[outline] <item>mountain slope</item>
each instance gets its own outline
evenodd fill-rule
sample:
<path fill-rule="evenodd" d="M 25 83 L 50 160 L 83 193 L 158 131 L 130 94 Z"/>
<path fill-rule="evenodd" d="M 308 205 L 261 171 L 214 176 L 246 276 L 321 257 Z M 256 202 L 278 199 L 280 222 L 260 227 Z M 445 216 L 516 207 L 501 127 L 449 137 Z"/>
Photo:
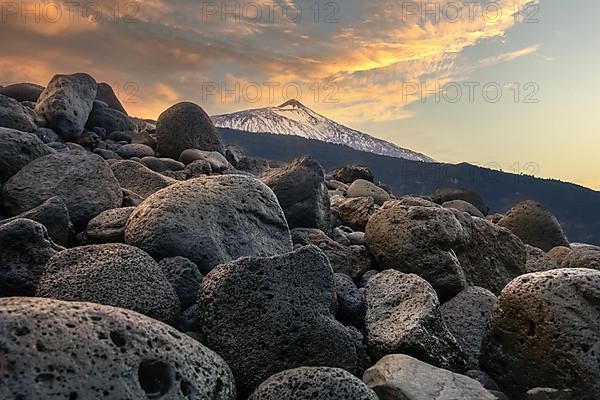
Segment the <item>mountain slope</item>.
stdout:
<path fill-rule="evenodd" d="M 426 163 L 388 157 L 355 150 L 345 146 L 291 136 L 263 134 L 255 134 L 227 129 L 219 129 L 223 143 L 236 144 L 243 148 L 249 156 L 261 157 L 269 160 L 288 161 L 303 155 L 310 155 L 317 159 L 327 171 L 349 164 L 361 164 L 369 166 L 377 179 L 391 187 L 396 195 L 411 194 L 429 195 L 439 188 L 452 186 L 469 188 L 479 193 L 490 208 L 491 213 L 505 212 L 519 201 L 531 199 L 542 203 L 556 215 L 571 242 L 582 242 L 600 245 L 600 219 L 594 218 L 600 205 L 600 192 L 569 183 L 548 179 L 542 179 L 526 175 L 517 175 L 479 167 L 465 163 L 456 165 L 439 163 Z"/>
<path fill-rule="evenodd" d="M 345 145 L 355 149 L 372 153 L 394 157 L 426 162 L 435 162 L 431 158 L 424 155 L 398 146 L 389 142 L 379 139 L 337 123 L 317 113 L 295 100 L 291 100 L 277 107 L 271 107 L 247 110 L 229 114 L 218 115 L 211 117 L 216 127 L 227 128 L 256 133 L 268 133 L 282 135 L 292 135 L 337 144 Z"/>

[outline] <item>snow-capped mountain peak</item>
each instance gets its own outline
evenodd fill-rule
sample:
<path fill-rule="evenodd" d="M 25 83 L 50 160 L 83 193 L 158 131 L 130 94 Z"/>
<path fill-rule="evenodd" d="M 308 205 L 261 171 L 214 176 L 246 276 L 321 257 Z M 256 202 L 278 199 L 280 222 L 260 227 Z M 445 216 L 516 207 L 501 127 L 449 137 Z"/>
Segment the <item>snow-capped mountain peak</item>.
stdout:
<path fill-rule="evenodd" d="M 256 133 L 267 133 L 283 135 L 293 135 L 348 146 L 358 150 L 393 157 L 428 162 L 435 162 L 430 157 L 398 146 L 394 144 L 342 125 L 319 114 L 307 107 L 297 100 L 290 100 L 277 107 L 270 107 L 246 110 L 229 114 L 218 115 L 211 117 L 216 127 L 227 128 Z"/>

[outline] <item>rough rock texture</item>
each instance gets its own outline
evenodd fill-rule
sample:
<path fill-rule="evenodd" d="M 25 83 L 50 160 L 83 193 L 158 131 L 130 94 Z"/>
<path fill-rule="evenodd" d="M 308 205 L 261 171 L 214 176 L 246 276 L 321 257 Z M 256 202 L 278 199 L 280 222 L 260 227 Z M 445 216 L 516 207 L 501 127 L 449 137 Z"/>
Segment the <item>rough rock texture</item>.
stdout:
<path fill-rule="evenodd" d="M 117 154 L 124 159 L 128 159 L 136 157 L 141 159 L 141 158 L 149 156 L 154 156 L 154 150 L 150 147 L 146 145 L 142 144 L 127 144 L 122 146 L 117 150 Z"/>
<path fill-rule="evenodd" d="M 157 124 L 157 153 L 162 157 L 168 157 L 177 160 L 182 152 L 187 149 L 198 149 L 208 151 L 216 151 L 223 153 L 224 151 L 218 136 L 217 131 L 210 118 L 202 108 L 192 103 L 183 102 L 174 105 L 162 113 L 159 117 Z"/>
<path fill-rule="evenodd" d="M 559 268 L 558 264 L 555 260 L 542 250 L 536 247 L 528 245 L 525 245 L 527 250 L 527 254 L 526 269 L 528 273 L 536 272 L 540 272 L 549 270 Z"/>
<path fill-rule="evenodd" d="M 156 192 L 177 182 L 176 180 L 155 172 L 141 164 L 137 162 L 128 160 L 124 160 L 115 163 L 111 165 L 111 170 L 122 188 L 132 191 L 144 199 Z"/>
<path fill-rule="evenodd" d="M 351 277 L 345 274 L 339 273 L 335 273 L 334 276 L 337 308 L 336 311 L 336 319 L 348 326 L 353 326 L 360 329 L 364 326 L 364 320 L 366 308 L 364 293 L 356 287 Z"/>
<path fill-rule="evenodd" d="M 21 169 L 34 160 L 43 156 L 54 153 L 52 149 L 47 146 L 34 134 L 19 131 L 7 128 L 0 128 L 0 183 L 4 183 Z"/>
<path fill-rule="evenodd" d="M 124 236 L 125 226 L 130 215 L 135 209 L 135 207 L 124 207 L 104 211 L 89 222 L 86 229 L 86 240 L 90 243 L 102 244 L 105 243 L 124 243 Z"/>
<path fill-rule="evenodd" d="M 121 112 L 127 116 L 127 113 L 117 96 L 115 94 L 111 86 L 106 83 L 102 82 L 97 84 L 97 91 L 96 100 L 102 101 L 106 104 L 111 108 Z"/>
<path fill-rule="evenodd" d="M 600 398 L 600 359 L 598 355 L 600 343 L 600 271 L 588 269 L 558 269 L 549 271 L 524 275 L 517 278 L 504 288 L 500 296 L 483 343 L 481 358 L 482 367 L 510 396 L 521 397 L 527 390 L 537 387 L 550 387 L 558 389 L 573 389 L 577 398 Z"/>
<path fill-rule="evenodd" d="M 571 253 L 572 249 L 569 247 L 561 246 L 557 246 L 552 249 L 548 252 L 547 253 L 551 258 L 555 260 L 558 265 L 561 265 L 566 257 Z"/>
<path fill-rule="evenodd" d="M 173 287 L 179 299 L 182 311 L 194 305 L 197 299 L 198 291 L 203 277 L 195 263 L 183 257 L 174 257 L 172 258 L 166 258 L 160 261 L 159 265 L 163 272 Z"/>
<path fill-rule="evenodd" d="M 86 301 L 134 310 L 158 320 L 175 324 L 179 310 L 179 302 L 175 292 L 158 265 L 149 255 L 134 247 L 122 244 L 105 244 L 102 245 L 83 246 L 65 250 L 57 254 L 48 261 L 37 288 L 37 296 L 72 301 Z"/>
<path fill-rule="evenodd" d="M 388 202 L 382 209 L 371 217 L 366 227 L 365 238 L 369 249 L 374 256 L 380 269 L 396 269 L 403 272 L 417 274 L 429 282 L 435 289 L 442 300 L 449 299 L 462 290 L 466 285 L 466 278 L 453 248 L 460 247 L 466 243 L 467 237 L 464 229 L 451 210 L 441 208 L 417 206 L 409 207 L 396 202 Z"/>
<path fill-rule="evenodd" d="M 362 179 L 358 179 L 353 182 L 350 186 L 347 191 L 347 197 L 351 198 L 360 197 L 369 197 L 373 198 L 375 203 L 379 205 L 383 205 L 386 201 L 390 200 L 390 195 L 383 189 L 368 181 Z"/>
<path fill-rule="evenodd" d="M 303 367 L 284 371 L 274 375 L 262 383 L 248 400 L 375 400 L 379 400 L 374 392 L 365 385 L 361 380 L 342 369 L 322 367 Z"/>
<path fill-rule="evenodd" d="M 387 356 L 380 360 L 377 364 L 366 371 L 363 378 L 365 384 L 376 392 L 380 400 L 493 400 L 497 398 L 489 392 L 477 381 L 469 377 L 438 368 L 406 355 L 397 354 Z"/>
<path fill-rule="evenodd" d="M 148 156 L 143 158 L 142 158 L 140 162 L 153 171 L 158 172 L 175 171 L 179 171 L 185 169 L 185 165 L 178 161 L 168 158 L 160 158 Z"/>
<path fill-rule="evenodd" d="M 467 359 L 467 368 L 472 369 L 479 369 L 479 362 L 482 340 L 486 330 L 487 325 L 491 317 L 493 308 L 497 301 L 496 296 L 491 292 L 481 287 L 471 286 L 461 292 L 451 300 L 443 304 L 440 308 L 444 322 L 460 345 Z"/>
<path fill-rule="evenodd" d="M 330 230 L 330 205 L 328 193 L 324 178 L 324 170 L 318 162 L 311 157 L 302 157 L 281 168 L 269 170 L 261 176 L 261 180 L 274 191 L 284 212 L 290 228 L 295 228 L 299 227 L 320 229 L 326 232 Z"/>
<path fill-rule="evenodd" d="M 375 179 L 373 174 L 367 166 L 359 165 L 348 165 L 337 169 L 330 174 L 334 180 L 347 184 L 352 184 L 355 180 L 362 179 L 371 182 Z"/>
<path fill-rule="evenodd" d="M 386 270 L 372 277 L 365 286 L 367 312 L 365 319 L 368 349 L 376 360 L 388 354 L 400 353 L 412 355 L 439 367 L 455 370 L 464 370 L 465 360 L 459 344 L 443 322 L 436 293 L 428 282 L 414 274 L 406 274 L 393 270 Z"/>
<path fill-rule="evenodd" d="M 31 110 L 24 106 L 14 99 L 6 96 L 0 95 L 0 127 L 12 129 L 24 132 L 35 132 L 37 128 L 34 114 Z"/>
<path fill-rule="evenodd" d="M 350 228 L 364 232 L 369 219 L 376 211 L 374 199 L 371 197 L 357 197 L 342 200 L 342 201 L 332 205 L 331 210 L 333 215 L 345 225 L 350 227 Z"/>
<path fill-rule="evenodd" d="M 205 161 L 209 163 L 212 171 L 216 172 L 220 172 L 224 171 L 228 169 L 233 169 L 233 167 L 225 157 L 220 153 L 215 151 L 209 152 L 196 149 L 187 149 L 180 154 L 179 161 L 186 165 L 190 164 L 196 161 Z"/>
<path fill-rule="evenodd" d="M 561 265 L 561 268 L 588 268 L 598 270 L 600 270 L 600 247 L 592 246 L 580 246 L 574 248 L 564 259 Z"/>
<path fill-rule="evenodd" d="M 36 84 L 30 83 L 16 83 L 0 88 L 0 95 L 8 96 L 14 99 L 19 102 L 29 101 L 30 102 L 36 102 L 43 91 L 44 87 Z"/>
<path fill-rule="evenodd" d="M 525 243 L 539 248 L 545 251 L 548 251 L 557 246 L 564 246 L 568 247 L 569 243 L 558 221 L 554 215 L 540 204 L 533 201 L 525 201 L 518 204 L 507 212 L 498 224 L 509 229 Z"/>
<path fill-rule="evenodd" d="M 108 107 L 107 104 L 99 101 L 94 101 L 92 110 L 86 123 L 85 126 L 89 129 L 96 127 L 103 128 L 109 134 L 116 132 L 133 132 L 137 131 L 137 126 L 127 115 L 115 109 Z"/>
<path fill-rule="evenodd" d="M 99 156 L 84 152 L 68 152 L 48 155 L 37 159 L 25 166 L 6 183 L 3 189 L 5 208 L 10 215 L 16 215 L 34 208 L 55 195 L 61 197 L 67 206 L 72 221 L 76 229 L 83 229 L 88 221 L 103 211 L 120 206 L 122 201 L 122 190 L 106 162 Z"/>
<path fill-rule="evenodd" d="M 238 175 L 199 178 L 178 183 L 162 190 L 147 198 L 133 213 L 128 222 L 125 233 L 126 242 L 141 248 L 158 259 L 177 256 L 183 256 L 197 264 L 203 274 L 208 272 L 216 265 L 233 260 L 242 256 L 270 256 L 291 251 L 292 247 L 289 231 L 284 215 L 273 192 L 257 179 Z"/>
<path fill-rule="evenodd" d="M 198 297 L 201 331 L 208 347 L 217 349 L 232 369 L 240 392 L 248 395 L 262 382 L 275 373 L 302 366 L 324 366 L 342 368 L 356 375 L 362 373 L 364 358 L 361 335 L 354 329 L 345 327 L 334 319 L 332 312 L 334 301 L 334 285 L 333 272 L 324 254 L 314 246 L 309 246 L 284 255 L 268 258 L 242 258 L 219 266 L 204 278 Z"/>
<path fill-rule="evenodd" d="M 60 197 L 52 197 L 39 206 L 16 216 L 5 220 L 0 220 L 0 225 L 22 218 L 30 219 L 39 223 L 45 226 L 51 239 L 56 243 L 63 246 L 68 245 L 70 236 L 73 230 L 68 210 L 66 205 Z"/>
<path fill-rule="evenodd" d="M 469 202 L 462 200 L 454 200 L 443 203 L 442 206 L 445 208 L 453 208 L 463 212 L 465 212 L 472 216 L 483 218 L 484 216 L 482 212 Z"/>
<path fill-rule="evenodd" d="M 467 202 L 473 205 L 481 212 L 485 215 L 488 213 L 489 209 L 485 204 L 481 197 L 475 192 L 469 189 L 461 188 L 446 187 L 444 188 L 439 188 L 436 192 L 432 194 L 432 199 L 435 203 L 440 204 L 455 200 L 462 200 Z"/>
<path fill-rule="evenodd" d="M 94 100 L 97 94 L 97 83 L 91 76 L 81 73 L 70 75 L 55 75 L 40 96 L 37 102 L 35 110 L 44 120 L 47 127 L 52 129 L 66 140 L 73 140 L 80 136 L 83 131 L 85 124 L 92 109 Z"/>
<path fill-rule="evenodd" d="M 0 226 L 0 297 L 9 296 L 32 296 L 35 292 L 40 277 L 47 261 L 58 251 L 63 249 L 55 245 L 50 238 L 45 227 L 37 222 L 27 219 L 18 219 Z"/>
<path fill-rule="evenodd" d="M 0 298 L 0 338 L 3 370 L 0 398 L 7 399 L 92 399 L 101 398 L 122 399 L 195 399 L 236 400 L 236 391 L 231 371 L 219 356 L 195 340 L 164 324 L 134 312 L 99 304 L 67 302 L 38 298 Z"/>

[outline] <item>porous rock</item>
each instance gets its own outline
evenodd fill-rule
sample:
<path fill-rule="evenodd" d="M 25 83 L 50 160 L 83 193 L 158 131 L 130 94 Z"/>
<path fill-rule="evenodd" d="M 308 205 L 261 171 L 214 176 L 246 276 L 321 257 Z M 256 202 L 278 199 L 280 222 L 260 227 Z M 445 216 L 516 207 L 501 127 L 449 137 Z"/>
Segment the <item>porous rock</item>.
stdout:
<path fill-rule="evenodd" d="M 196 301 L 200 284 L 203 278 L 196 264 L 189 260 L 183 257 L 164 258 L 159 263 L 160 268 L 173 287 L 180 301 L 181 309 L 184 310 L 194 305 Z"/>
<path fill-rule="evenodd" d="M 141 164 L 137 162 L 129 160 L 125 160 L 111 164 L 111 170 L 122 188 L 132 191 L 144 199 L 164 188 L 176 183 L 176 180 L 155 172 Z"/>
<path fill-rule="evenodd" d="M 100 244 L 109 243 L 120 243 L 124 242 L 124 236 L 125 226 L 130 215 L 135 209 L 135 207 L 124 207 L 104 211 L 90 221 L 86 228 L 86 240 L 90 243 Z"/>
<path fill-rule="evenodd" d="M 43 143 L 35 134 L 20 131 L 13 129 L 0 127 L 0 184 L 5 182 L 22 168 L 32 161 L 40 157 L 53 153 L 54 151 Z"/>

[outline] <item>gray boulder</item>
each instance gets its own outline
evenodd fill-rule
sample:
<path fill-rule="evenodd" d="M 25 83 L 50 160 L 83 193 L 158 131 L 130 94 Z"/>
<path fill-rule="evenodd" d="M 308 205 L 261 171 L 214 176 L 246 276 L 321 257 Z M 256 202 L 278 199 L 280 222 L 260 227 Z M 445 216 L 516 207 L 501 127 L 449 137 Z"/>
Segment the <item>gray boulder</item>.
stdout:
<path fill-rule="evenodd" d="M 496 397 L 489 392 L 477 381 L 469 377 L 438 368 L 404 354 L 397 354 L 384 357 L 375 365 L 365 372 L 363 379 L 367 386 L 376 392 L 380 400 L 496 400 Z"/>
<path fill-rule="evenodd" d="M 268 171 L 261 175 L 261 180 L 272 189 L 284 211 L 288 223 L 291 228 L 317 228 L 326 232 L 330 230 L 330 202 L 324 178 L 324 171 L 320 164 L 314 158 L 306 156 L 296 159 L 286 166 Z"/>
<path fill-rule="evenodd" d="M 285 370 L 308 365 L 342 368 L 356 375 L 362 373 L 362 366 L 365 361 L 362 346 L 362 337 L 355 329 L 345 327 L 334 319 L 332 312 L 335 297 L 333 273 L 324 254 L 312 245 L 300 249 L 295 252 L 269 258 L 257 258 L 245 257 L 219 266 L 206 276 L 202 282 L 198 298 L 201 332 L 208 347 L 217 349 L 232 369 L 241 395 L 248 395 L 262 382 L 274 374 Z"/>
<path fill-rule="evenodd" d="M 571 253 L 572 249 L 570 247 L 562 246 L 557 246 L 547 252 L 548 256 L 549 256 L 559 265 L 561 265 L 567 256 Z"/>
<path fill-rule="evenodd" d="M 4 362 L 12 367 L 3 372 L 3 383 L 0 387 L 0 399 L 92 399 L 99 398 L 160 399 L 236 400 L 235 384 L 230 369 L 218 355 L 195 340 L 162 323 L 131 311 L 98 304 L 69 302 L 38 298 L 9 298 L 0 300 L 0 337 Z"/>
<path fill-rule="evenodd" d="M 558 264 L 555 260 L 542 250 L 536 247 L 528 245 L 525 245 L 527 250 L 527 254 L 526 269 L 528 273 L 547 271 L 553 269 L 559 268 Z"/>
<path fill-rule="evenodd" d="M 337 169 L 330 174 L 334 180 L 347 184 L 351 184 L 355 181 L 359 179 L 365 180 L 370 182 L 374 182 L 374 175 L 370 170 L 368 166 L 358 165 L 348 165 Z"/>
<path fill-rule="evenodd" d="M 199 288 L 203 277 L 195 263 L 183 257 L 174 257 L 172 258 L 166 258 L 160 261 L 159 265 L 165 275 L 175 290 L 180 302 L 182 311 L 192 306 L 196 303 Z"/>
<path fill-rule="evenodd" d="M 153 171 L 138 162 L 127 160 L 112 163 L 111 170 L 122 188 L 132 191 L 144 199 L 156 192 L 169 186 L 176 183 L 176 180 Z"/>
<path fill-rule="evenodd" d="M 0 94 L 14 99 L 19 102 L 27 101 L 36 103 L 38 99 L 41 94 L 44 90 L 44 87 L 33 83 L 16 83 L 0 88 Z"/>
<path fill-rule="evenodd" d="M 48 261 L 37 288 L 36 296 L 71 301 L 84 301 L 124 308 L 136 311 L 155 319 L 173 324 L 176 322 L 179 311 L 179 303 L 176 293 L 158 265 L 149 255 L 134 247 L 122 244 L 106 244 L 78 247 L 65 250 L 57 254 Z"/>
<path fill-rule="evenodd" d="M 187 165 L 192 163 L 196 161 L 205 161 L 209 163 L 212 171 L 217 172 L 221 172 L 229 169 L 233 169 L 233 167 L 225 157 L 221 153 L 214 151 L 204 151 L 196 149 L 187 149 L 181 153 L 179 159 L 183 164 Z"/>
<path fill-rule="evenodd" d="M 91 76 L 81 73 L 70 75 L 55 75 L 40 96 L 37 102 L 35 110 L 38 114 L 45 122 L 46 126 L 52 129 L 61 136 L 64 140 L 72 140 L 78 138 L 81 134 L 92 109 L 93 103 L 97 93 L 97 83 Z"/>
<path fill-rule="evenodd" d="M 451 300 L 443 304 L 440 308 L 444 322 L 458 342 L 462 349 L 467 359 L 467 368 L 472 369 L 479 369 L 479 361 L 481 349 L 481 345 L 486 329 L 488 323 L 491 317 L 493 308 L 497 301 L 496 296 L 491 292 L 481 287 L 471 286 L 461 292 Z"/>
<path fill-rule="evenodd" d="M 124 243 L 124 233 L 126 224 L 129 217 L 136 207 L 125 207 L 107 210 L 94 217 L 87 225 L 85 233 L 86 241 L 90 243 L 98 244 L 111 243 Z"/>
<path fill-rule="evenodd" d="M 9 296 L 32 296 L 35 292 L 40 277 L 47 261 L 62 248 L 54 244 L 48 235 L 46 228 L 42 225 L 32 220 L 26 219 L 17 219 L 0 226 L 0 297 Z"/>
<path fill-rule="evenodd" d="M 351 277 L 345 274 L 339 273 L 335 273 L 334 276 L 337 308 L 336 309 L 336 319 L 345 325 L 349 326 L 353 326 L 360 329 L 364 326 L 364 321 L 366 309 L 365 298 L 363 291 L 359 290 L 354 283 Z"/>
<path fill-rule="evenodd" d="M 147 167 L 153 171 L 162 173 L 168 171 L 179 171 L 184 170 L 185 166 L 182 162 L 178 161 L 168 158 L 160 158 L 149 156 L 147 156 L 142 158 L 140 162 Z"/>
<path fill-rule="evenodd" d="M 97 87 L 97 91 L 96 100 L 104 102 L 107 106 L 120 112 L 125 115 L 127 115 L 127 113 L 117 96 L 115 94 L 111 86 L 106 83 L 102 82 L 103 83 L 98 83 Z"/>
<path fill-rule="evenodd" d="M 12 129 L 24 132 L 35 132 L 37 128 L 36 121 L 36 117 L 33 111 L 19 103 L 17 100 L 6 96 L 0 95 L 0 127 Z"/>
<path fill-rule="evenodd" d="M 431 197 L 433 202 L 441 205 L 449 201 L 458 200 L 463 200 L 475 206 L 479 211 L 485 215 L 487 215 L 489 209 L 484 202 L 480 195 L 470 189 L 453 187 L 443 187 L 434 192 Z"/>
<path fill-rule="evenodd" d="M 370 389 L 359 379 L 342 369 L 322 367 L 303 367 L 284 371 L 274 375 L 262 383 L 248 400 L 375 400 L 379 400 L 374 392 Z"/>
<path fill-rule="evenodd" d="M 61 197 L 67 206 L 72 221 L 76 230 L 82 230 L 91 219 L 103 211 L 120 206 L 122 201 L 122 192 L 118 182 L 107 164 L 101 157 L 85 152 L 69 152 L 49 155 L 36 159 L 23 168 L 6 183 L 3 189 L 5 208 L 10 215 L 15 215 L 34 208 L 55 195 Z"/>
<path fill-rule="evenodd" d="M 445 369 L 460 370 L 465 369 L 465 359 L 459 344 L 442 320 L 439 302 L 435 292 L 429 283 L 416 275 L 403 273 L 393 270 L 386 270 L 372 277 L 365 286 L 366 302 L 367 309 L 365 319 L 367 346 L 376 360 L 386 355 L 400 353 L 414 356 L 424 361 Z"/>
<path fill-rule="evenodd" d="M 370 197 L 374 199 L 375 203 L 379 205 L 383 205 L 386 201 L 390 200 L 390 195 L 383 189 L 368 181 L 362 179 L 358 179 L 353 182 L 348 189 L 346 193 L 347 197 L 351 198 L 360 197 Z"/>
<path fill-rule="evenodd" d="M 136 157 L 141 159 L 145 157 L 154 156 L 154 150 L 150 147 L 146 145 L 142 144 L 127 144 L 122 146 L 117 150 L 117 154 L 124 159 L 128 159 Z"/>
<path fill-rule="evenodd" d="M 32 161 L 40 157 L 53 153 L 54 151 L 43 143 L 35 134 L 29 133 L 7 128 L 0 127 L 0 183 L 4 183 L 21 169 Z"/>
<path fill-rule="evenodd" d="M 573 389 L 573 398 L 600 398 L 600 359 L 598 355 L 600 340 L 600 271 L 588 269 L 557 269 L 549 271 L 523 275 L 510 282 L 502 291 L 483 342 L 481 362 L 483 368 L 511 397 L 522 398 L 527 391 L 536 387 L 551 387 L 557 389 Z"/>
<path fill-rule="evenodd" d="M 456 209 L 460 211 L 465 212 L 472 216 L 484 218 L 484 214 L 476 207 L 470 203 L 466 201 L 462 200 L 454 200 L 443 203 L 442 206 L 445 208 L 451 208 Z"/>
<path fill-rule="evenodd" d="M 579 246 L 573 248 L 569 254 L 565 256 L 560 268 L 586 268 L 600 270 L 600 247 L 592 246 Z"/>
<path fill-rule="evenodd" d="M 548 251 L 557 246 L 569 246 L 569 242 L 564 233 L 560 224 L 554 215 L 540 204 L 533 201 L 525 201 L 518 204 L 506 213 L 504 217 L 497 224 L 509 229 L 525 243 L 539 248 L 544 251 Z"/>
<path fill-rule="evenodd" d="M 96 127 L 102 128 L 106 130 L 107 134 L 111 134 L 113 132 L 133 132 L 137 131 L 137 125 L 125 114 L 115 109 L 111 108 L 105 103 L 96 100 L 93 103 L 93 107 L 85 126 L 89 129 Z"/>
<path fill-rule="evenodd" d="M 332 205 L 331 210 L 333 215 L 346 226 L 364 232 L 369 219 L 376 211 L 375 202 L 372 197 L 358 197 L 341 200 Z"/>
<path fill-rule="evenodd" d="M 216 265 L 233 260 L 242 256 L 271 256 L 291 251 L 291 239 L 284 215 L 273 192 L 265 185 L 256 179 L 238 175 L 228 175 L 193 179 L 172 185 L 147 198 L 132 214 L 127 224 L 125 234 L 126 242 L 145 250 L 157 259 L 179 256 L 185 257 L 197 264 L 202 273 L 207 273 Z"/>
<path fill-rule="evenodd" d="M 162 157 L 167 157 L 177 160 L 185 149 L 196 149 L 208 151 L 216 151 L 221 153 L 225 152 L 219 139 L 217 131 L 210 118 L 203 109 L 192 103 L 185 102 L 176 104 L 165 111 L 160 115 L 157 124 L 157 153 Z"/>

